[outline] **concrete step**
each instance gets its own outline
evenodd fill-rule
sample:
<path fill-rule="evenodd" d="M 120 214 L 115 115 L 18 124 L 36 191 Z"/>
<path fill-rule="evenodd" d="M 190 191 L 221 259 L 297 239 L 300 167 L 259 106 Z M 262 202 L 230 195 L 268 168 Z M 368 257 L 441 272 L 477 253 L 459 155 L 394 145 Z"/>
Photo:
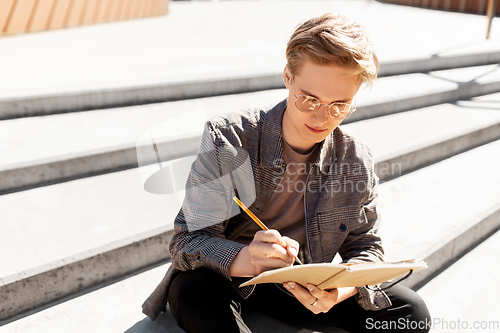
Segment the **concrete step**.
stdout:
<path fill-rule="evenodd" d="M 403 258 L 424 258 L 430 268 L 415 273 L 402 283 L 417 287 L 424 283 L 434 275 L 500 228 L 500 198 L 499 194 L 500 178 L 497 165 L 500 161 L 500 139 L 453 157 L 382 184 L 380 191 L 379 211 L 382 213 L 383 225 L 380 231 L 383 241 L 387 260 L 391 261 Z"/>
<path fill-rule="evenodd" d="M 368 143 L 373 152 L 376 159 L 376 170 L 381 180 L 389 179 L 452 156 L 456 154 L 500 138 L 500 125 L 498 121 L 500 105 L 499 100 L 500 94 L 496 93 L 467 100 L 462 100 L 452 103 L 447 103 L 396 114 L 350 123 L 343 126 Z"/>
<path fill-rule="evenodd" d="M 0 268 L 0 294 L 9 299 L 1 318 L 6 318 L 42 304 L 152 264 L 168 259 L 167 245 L 171 236 L 173 219 L 179 208 L 182 195 L 153 195 L 143 190 L 143 181 L 159 168 L 154 165 L 61 183 L 0 196 L 2 230 L 0 242 L 9 251 L 0 251 L 0 262 L 7 263 Z M 424 163 L 431 163 L 490 140 L 498 134 L 498 95 L 490 95 L 452 105 L 445 105 L 352 123 L 345 126 L 352 132 L 360 133 L 373 148 L 380 177 L 394 177 Z M 402 200 L 397 190 L 405 178 L 411 183 L 417 173 L 412 173 L 389 182 L 382 187 L 387 193 L 388 207 L 382 210 L 385 216 L 394 212 L 390 220 L 395 222 L 395 230 L 404 235 L 407 230 L 407 224 L 399 224 L 402 215 L 412 210 L 411 195 L 415 193 L 417 200 L 428 200 L 426 177 L 433 179 L 433 171 L 429 171 L 430 176 L 423 176 L 415 182 L 416 189 L 408 188 L 407 202 L 392 204 L 393 197 Z M 443 198 L 453 198 L 445 191 L 453 185 L 446 185 L 441 189 Z M 415 255 L 427 257 L 428 253 L 409 253 L 410 258 Z M 428 244 L 419 244 L 417 248 L 425 252 Z M 450 171 L 455 169 L 455 162 L 450 162 Z M 398 234 L 389 238 L 404 239 Z M 489 158 L 495 158 L 496 154 L 494 150 Z M 439 166 L 439 163 L 419 171 Z M 23 235 L 23 242 L 19 241 L 18 235 Z M 395 244 L 396 249 L 405 245 Z M 460 155 L 448 160 L 455 161 Z M 495 184 L 493 174 L 491 184 Z M 459 180 L 452 178 L 450 182 Z"/>
<path fill-rule="evenodd" d="M 18 332 L 29 333 L 42 332 L 65 333 L 70 331 L 76 333 L 82 332 L 104 333 L 115 332 L 138 333 L 181 333 L 186 332 L 178 327 L 175 320 L 169 308 L 153 322 L 142 313 L 141 305 L 162 278 L 170 265 L 168 263 L 106 286 L 75 295 L 63 301 L 53 303 L 30 313 L 29 315 L 7 323 L 0 327 L 1 333 L 11 333 Z M 252 313 L 244 315 L 245 322 L 252 331 L 257 332 L 290 333 L 320 333 L 310 330 L 297 328 L 263 315 Z M 327 331 L 331 333 L 345 333 L 341 329 Z"/>
<path fill-rule="evenodd" d="M 149 137 L 150 130 L 154 132 L 155 140 L 160 147 L 162 160 L 168 160 L 196 153 L 204 121 L 213 115 L 245 108 L 257 108 L 273 104 L 286 97 L 286 89 L 259 92 L 130 107 L 8 120 L 0 122 L 0 139 L 3 159 L 0 163 L 0 192 L 7 192 L 50 183 L 137 166 L 137 145 L 142 146 L 143 135 Z M 498 65 L 476 67 L 433 72 L 429 74 L 412 74 L 381 78 L 371 90 L 364 90 L 359 93 L 358 109 L 346 123 L 437 104 L 500 91 L 500 69 Z"/>
<path fill-rule="evenodd" d="M 79 332 L 78 328 L 97 333 L 119 332 L 136 333 L 158 333 L 162 332 L 179 333 L 184 332 L 175 325 L 175 320 L 169 310 L 161 316 L 153 323 L 140 312 L 140 305 L 162 278 L 170 264 L 164 264 L 102 288 L 97 288 L 84 294 L 73 295 L 72 299 L 55 303 L 40 309 L 30 315 L 7 324 L 1 328 L 2 333 L 27 332 Z M 471 332 L 497 332 L 500 325 L 493 296 L 484 298 L 479 304 L 476 296 L 484 293 L 484 286 L 495 286 L 499 283 L 496 267 L 492 264 L 491 255 L 500 251 L 500 231 L 496 233 L 462 257 L 418 290 L 428 306 L 433 319 L 431 323 L 431 332 L 453 332 L 457 330 Z M 266 327 L 269 332 L 298 332 L 282 323 L 278 323 L 271 318 L 246 316 L 247 324 L 257 332 L 263 332 Z M 460 292 L 465 288 L 468 292 Z M 310 332 L 303 329 L 303 333 Z"/>
<path fill-rule="evenodd" d="M 497 263 L 498 259 L 494 257 L 500 252 L 500 232 L 499 230 L 482 243 L 459 259 L 420 289 L 419 293 L 426 301 L 433 318 L 432 325 L 432 332 L 482 332 L 500 332 L 500 318 L 498 314 L 498 307 L 495 301 L 499 294 L 496 287 L 500 282 Z"/>
<path fill-rule="evenodd" d="M 0 168 L 2 183 L 0 191 L 8 190 L 106 172 L 137 166 L 136 144 L 140 144 L 141 135 L 154 131 L 159 133 L 158 143 L 162 149 L 162 158 L 166 160 L 197 153 L 200 137 L 205 120 L 211 117 L 214 112 L 224 113 L 247 107 L 263 107 L 282 100 L 285 96 L 283 91 L 272 90 L 263 92 L 139 106 L 56 115 L 8 120 L 0 122 L 0 133 L 3 157 Z"/>
<path fill-rule="evenodd" d="M 457 13 L 448 13 L 370 1 L 337 0 L 333 1 L 303 1 L 283 2 L 172 2 L 167 16 L 126 21 L 39 33 L 4 37 L 0 41 L 1 56 L 0 61 L 0 119 L 146 103 L 276 88 L 282 87 L 281 71 L 285 65 L 284 51 L 287 40 L 298 23 L 313 16 L 331 11 L 344 13 L 364 24 L 374 39 L 381 64 L 381 75 L 388 75 L 498 63 L 500 59 L 500 26 L 493 23 L 490 41 L 483 40 L 486 24 L 484 17 Z M 193 26 L 186 22 L 197 22 Z"/>
<path fill-rule="evenodd" d="M 168 258 L 168 245 L 172 234 L 173 220 L 180 206 L 179 199 L 175 196 L 151 194 L 143 190 L 138 169 L 132 169 L 11 194 L 0 196 L 1 206 L 0 218 L 2 229 L 1 237 L 0 298 L 2 305 L 0 309 L 0 320 L 95 285 L 162 261 Z"/>
<path fill-rule="evenodd" d="M 160 266 L 138 274 L 105 287 L 95 289 L 75 295 L 60 302 L 53 303 L 44 308 L 32 313 L 28 316 L 17 320 L 0 327 L 1 333 L 20 332 L 51 332 L 55 333 L 72 332 L 78 333 L 84 331 L 98 333 L 120 332 L 137 333 L 158 333 L 162 332 L 175 333 L 184 332 L 175 325 L 175 320 L 171 314 L 161 316 L 153 323 L 141 313 L 141 305 L 162 278 L 168 268 L 169 264 L 164 264 Z M 146 326 L 148 329 L 139 329 Z"/>
<path fill-rule="evenodd" d="M 500 203 L 498 193 L 500 177 L 495 167 L 500 160 L 500 141 L 496 141 L 380 185 L 380 210 L 383 220 L 381 232 L 384 241 L 388 260 L 421 257 L 428 261 L 429 267 L 424 274 L 415 274 L 402 283 L 410 287 L 417 288 L 476 245 L 487 240 L 457 263 L 467 261 L 457 273 L 454 265 L 426 285 L 419 291 L 429 303 L 432 311 L 438 308 L 442 311 L 432 312 L 434 320 L 455 320 L 462 318 L 488 320 L 499 320 L 490 316 L 496 308 L 485 303 L 477 304 L 477 296 L 485 291 L 483 285 L 495 286 L 498 279 L 491 262 L 491 255 L 498 247 L 498 233 L 490 239 L 486 238 L 500 228 Z M 140 306 L 165 273 L 168 265 L 162 266 L 66 302 L 57 302 L 26 314 L 3 321 L 5 332 L 30 332 L 36 330 L 65 331 L 71 325 L 96 332 L 106 331 L 153 332 L 164 330 L 171 332 L 182 332 L 175 325 L 169 311 L 153 323 L 140 313 Z M 278 325 L 284 330 L 276 332 L 287 332 L 288 327 L 260 317 L 252 317 L 256 325 Z M 457 318 L 457 314 L 469 310 L 462 307 L 469 297 L 474 307 L 476 314 Z M 476 286 L 469 284 L 474 279 L 485 279 Z M 449 305 L 454 303 L 462 312 L 456 312 Z M 464 285 L 470 286 L 465 294 L 456 290 L 464 290 Z M 85 320 L 88 325 L 74 325 Z M 24 288 L 30 288 L 29 283 L 24 283 Z M 479 250 L 479 254 L 467 259 Z M 456 280 L 452 285 L 449 280 Z M 448 306 L 442 307 L 444 301 Z"/>
<path fill-rule="evenodd" d="M 347 121 L 348 122 L 376 117 L 423 107 L 475 97 L 500 91 L 500 64 L 493 65 L 458 68 L 425 73 L 419 73 L 380 78 L 371 89 L 358 92 L 360 110 L 356 111 Z"/>

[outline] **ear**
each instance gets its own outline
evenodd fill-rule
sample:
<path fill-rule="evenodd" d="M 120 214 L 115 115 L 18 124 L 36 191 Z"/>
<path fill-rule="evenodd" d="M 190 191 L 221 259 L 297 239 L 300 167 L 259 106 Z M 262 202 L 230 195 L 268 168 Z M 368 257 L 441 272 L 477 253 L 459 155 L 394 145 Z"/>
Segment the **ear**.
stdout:
<path fill-rule="evenodd" d="M 287 89 L 291 89 L 291 85 L 292 75 L 288 66 L 289 65 L 286 65 L 283 72 L 283 78 L 285 86 Z"/>

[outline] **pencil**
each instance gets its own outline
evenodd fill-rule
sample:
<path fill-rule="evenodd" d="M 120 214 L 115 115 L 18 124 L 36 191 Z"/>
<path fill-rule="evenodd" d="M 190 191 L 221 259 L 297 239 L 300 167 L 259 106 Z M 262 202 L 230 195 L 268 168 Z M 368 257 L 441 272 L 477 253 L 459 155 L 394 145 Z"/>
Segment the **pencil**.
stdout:
<path fill-rule="evenodd" d="M 260 228 L 264 230 L 270 230 L 267 226 L 244 205 L 235 195 L 233 198 L 233 199 L 243 210 L 246 214 L 248 214 L 257 225 L 259 225 Z M 295 259 L 301 266 L 302 264 L 302 263 L 298 257 L 295 257 Z"/>

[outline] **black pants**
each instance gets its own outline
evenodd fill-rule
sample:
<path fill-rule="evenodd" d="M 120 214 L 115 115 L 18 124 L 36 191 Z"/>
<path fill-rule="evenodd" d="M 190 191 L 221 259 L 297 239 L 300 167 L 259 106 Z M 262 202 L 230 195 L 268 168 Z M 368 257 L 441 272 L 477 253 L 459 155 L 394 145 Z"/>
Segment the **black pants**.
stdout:
<path fill-rule="evenodd" d="M 192 271 L 182 272 L 175 278 L 170 288 L 168 299 L 173 314 L 177 321 L 179 326 L 187 332 L 215 333 L 236 332 L 251 332 L 242 319 L 241 315 L 248 311 L 259 311 L 277 319 L 302 328 L 314 329 L 320 327 L 338 327 L 350 332 L 371 332 L 375 331 L 394 332 L 428 332 L 431 319 L 425 304 L 418 294 L 408 288 L 397 285 L 385 291 L 393 302 L 391 307 L 377 311 L 367 311 L 360 307 L 354 298 L 352 297 L 334 306 L 328 313 L 314 314 L 307 309 L 297 300 L 273 284 L 267 284 L 257 285 L 253 294 L 244 301 L 230 285 L 226 279 L 214 271 L 206 269 L 199 269 Z"/>

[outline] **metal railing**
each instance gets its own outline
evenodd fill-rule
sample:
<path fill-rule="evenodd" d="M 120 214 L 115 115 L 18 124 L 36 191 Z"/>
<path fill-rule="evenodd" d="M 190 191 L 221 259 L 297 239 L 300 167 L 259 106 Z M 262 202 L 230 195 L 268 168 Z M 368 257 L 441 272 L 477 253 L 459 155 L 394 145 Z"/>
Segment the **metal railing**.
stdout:
<path fill-rule="evenodd" d="M 488 0 L 487 13 L 488 22 L 487 27 L 486 39 L 489 39 L 492 22 L 494 16 L 496 11 L 497 0 Z"/>
<path fill-rule="evenodd" d="M 493 17 L 500 13 L 497 9 L 497 0 L 377 0 L 379 1 L 389 3 L 405 5 L 420 7 L 433 9 L 450 10 L 462 12 L 475 13 L 482 15 L 486 13 L 487 17 L 487 26 L 486 39 L 490 38 L 490 34 Z"/>

